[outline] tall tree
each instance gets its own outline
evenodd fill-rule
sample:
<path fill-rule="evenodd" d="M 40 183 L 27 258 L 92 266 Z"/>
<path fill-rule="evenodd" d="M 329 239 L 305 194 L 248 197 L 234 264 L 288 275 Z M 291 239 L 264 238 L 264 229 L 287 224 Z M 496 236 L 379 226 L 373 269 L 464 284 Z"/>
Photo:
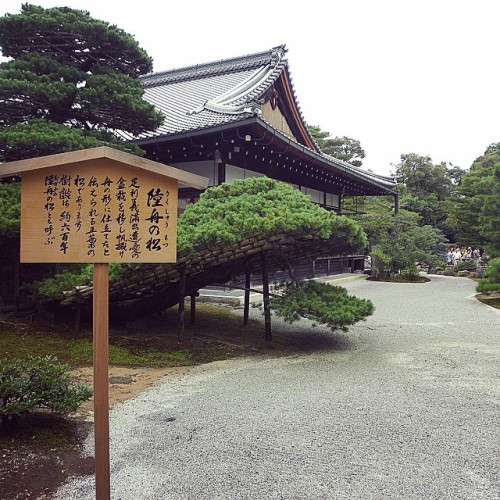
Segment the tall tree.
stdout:
<path fill-rule="evenodd" d="M 428 156 L 421 156 L 415 153 L 401 154 L 401 161 L 396 168 L 396 175 L 407 187 L 412 194 L 418 196 L 424 196 L 434 193 L 438 201 L 443 201 L 446 197 L 450 195 L 453 184 L 449 174 L 445 163 L 433 164 L 432 159 Z"/>
<path fill-rule="evenodd" d="M 332 138 L 330 137 L 330 133 L 325 131 L 321 130 L 319 126 L 310 126 L 309 129 L 313 137 L 322 151 L 329 155 L 358 167 L 362 167 L 362 160 L 365 156 L 365 151 L 363 150 L 359 141 L 345 136 Z"/>
<path fill-rule="evenodd" d="M 104 145 L 109 145 L 138 154 L 142 153 L 141 149 L 120 140 L 120 130 L 136 134 L 155 129 L 164 119 L 149 103 L 142 99 L 143 93 L 138 77 L 152 70 L 152 60 L 130 35 L 120 29 L 105 22 L 91 18 L 88 12 L 63 7 L 46 9 L 24 3 L 20 14 L 8 14 L 0 18 L 0 50 L 9 60 L 0 64 L 0 163 Z M 19 257 L 18 247 L 20 202 L 19 183 L 15 182 L 10 184 L 0 183 L 0 213 L 0 245 L 4 258 L 3 272 L 14 266 Z M 7 282 L 2 273 L 0 281 Z"/>
<path fill-rule="evenodd" d="M 20 14 L 8 14 L 0 18 L 0 45 L 3 55 L 12 59 L 0 65 L 0 161 L 8 161 L 108 144 L 139 153 L 140 150 L 120 140 L 120 130 L 136 134 L 155 129 L 161 124 L 163 117 L 148 103 L 142 99 L 143 93 L 138 77 L 152 70 L 152 60 L 130 35 L 115 26 L 92 18 L 88 12 L 62 7 L 45 9 L 38 6 L 23 4 Z"/>
<path fill-rule="evenodd" d="M 417 261 L 429 265 L 436 264 L 439 260 L 438 255 L 444 251 L 443 244 L 444 240 L 443 233 L 429 225 L 420 225 L 418 215 L 402 209 L 396 217 L 386 213 L 363 215 L 357 219 L 367 234 L 371 248 L 371 255 L 377 259 L 378 263 L 372 263 L 376 269 L 376 274 L 386 274 L 401 273 L 410 277 L 418 273 L 416 265 Z"/>
<path fill-rule="evenodd" d="M 412 153 L 401 155 L 401 161 L 396 167 L 396 175 L 400 183 L 399 189 L 400 193 L 400 206 L 421 216 L 421 225 L 430 225 L 442 231 L 450 240 L 454 240 L 453 230 L 446 222 L 451 204 L 451 197 L 460 183 L 465 171 L 459 167 L 455 166 L 448 167 L 444 161 L 435 165 L 430 157 Z"/>
<path fill-rule="evenodd" d="M 500 256 L 500 149 L 497 144 L 490 145 L 484 155 L 475 160 L 469 172 L 466 173 L 457 189 L 457 193 L 447 222 L 454 227 L 457 233 L 457 242 L 464 244 L 485 247 L 492 256 Z"/>

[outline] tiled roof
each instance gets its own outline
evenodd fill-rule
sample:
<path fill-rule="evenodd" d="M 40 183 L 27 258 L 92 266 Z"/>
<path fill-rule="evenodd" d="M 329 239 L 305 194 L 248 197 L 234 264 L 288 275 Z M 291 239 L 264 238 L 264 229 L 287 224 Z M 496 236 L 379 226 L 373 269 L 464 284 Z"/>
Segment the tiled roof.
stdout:
<path fill-rule="evenodd" d="M 124 135 L 125 140 L 144 139 L 203 129 L 223 124 L 239 121 L 248 117 L 260 114 L 259 100 L 277 79 L 287 64 L 284 46 L 279 46 L 268 51 L 235 58 L 147 75 L 141 78 L 145 91 L 144 98 L 165 115 L 164 124 L 154 131 L 145 133 L 138 137 Z"/>
<path fill-rule="evenodd" d="M 141 134 L 138 138 L 121 131 L 124 140 L 145 140 L 202 130 L 238 122 L 254 116 L 260 116 L 261 99 L 278 79 L 284 70 L 286 71 L 298 114 L 313 144 L 316 144 L 308 129 L 297 102 L 289 72 L 285 46 L 281 45 L 263 52 L 146 75 L 140 79 L 145 92 L 144 98 L 165 115 L 164 123 L 154 131 Z M 380 176 L 360 169 L 323 153 L 318 148 L 314 152 L 302 143 L 299 147 L 321 156 L 327 163 L 353 175 L 386 187 L 394 187 L 394 179 Z"/>

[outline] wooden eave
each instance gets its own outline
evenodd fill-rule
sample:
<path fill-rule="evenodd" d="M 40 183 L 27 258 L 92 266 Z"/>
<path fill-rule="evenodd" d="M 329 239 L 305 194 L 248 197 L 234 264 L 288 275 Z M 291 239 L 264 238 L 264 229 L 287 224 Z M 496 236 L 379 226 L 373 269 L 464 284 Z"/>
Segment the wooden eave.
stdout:
<path fill-rule="evenodd" d="M 149 157 L 161 162 L 181 164 L 187 162 L 214 160 L 214 151 L 218 150 L 223 162 L 259 172 L 282 181 L 339 195 L 395 195 L 391 187 L 375 180 L 367 173 L 341 162 L 336 163 L 288 137 L 257 117 L 252 117 L 242 121 L 197 131 L 136 141 L 138 145 L 145 149 Z M 244 137 L 250 135 L 252 140 L 247 142 Z M 240 148 L 237 153 L 234 148 Z"/>
<path fill-rule="evenodd" d="M 176 168 L 112 148 L 105 146 L 100 147 L 56 154 L 40 157 L 4 163 L 0 167 L 0 178 L 10 177 L 20 175 L 24 172 L 47 168 L 51 168 L 71 164 L 88 164 L 101 159 L 106 159 L 157 174 L 170 177 L 187 186 L 199 189 L 205 189 L 208 185 L 208 179 L 204 177 Z"/>
<path fill-rule="evenodd" d="M 288 70 L 285 68 L 282 72 L 279 78 L 275 84 L 277 88 L 283 108 L 279 107 L 287 119 L 290 127 L 296 136 L 298 141 L 306 146 L 310 149 L 317 151 L 317 146 L 312 139 L 306 125 L 303 120 L 297 105 L 292 88 Z"/>

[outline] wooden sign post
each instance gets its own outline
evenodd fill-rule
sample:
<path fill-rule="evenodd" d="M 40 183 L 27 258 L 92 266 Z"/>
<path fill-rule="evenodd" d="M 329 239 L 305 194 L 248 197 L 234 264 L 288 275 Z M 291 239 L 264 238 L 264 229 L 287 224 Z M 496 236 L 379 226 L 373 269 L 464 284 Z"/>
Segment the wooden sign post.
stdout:
<path fill-rule="evenodd" d="M 109 416 L 108 377 L 108 303 L 109 299 L 108 266 L 110 262 L 133 263 L 170 263 L 176 261 L 177 203 L 178 183 L 201 189 L 207 188 L 208 179 L 107 147 L 102 147 L 3 164 L 0 168 L 0 177 L 22 176 L 21 200 L 21 262 L 56 263 L 93 263 L 93 341 L 95 458 L 96 496 L 97 500 L 110 500 Z"/>

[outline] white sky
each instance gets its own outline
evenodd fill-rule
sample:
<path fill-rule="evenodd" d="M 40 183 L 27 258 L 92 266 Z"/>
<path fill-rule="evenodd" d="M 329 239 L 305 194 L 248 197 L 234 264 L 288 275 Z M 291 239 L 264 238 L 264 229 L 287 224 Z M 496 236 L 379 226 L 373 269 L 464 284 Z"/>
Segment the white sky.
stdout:
<path fill-rule="evenodd" d="M 286 0 L 203 0 L 199 1 L 123 0 L 32 0 L 33 4 L 51 7 L 64 5 L 89 11 L 92 16 L 116 25 L 132 35 L 154 60 L 154 71 L 160 71 L 267 50 L 277 45 L 286 44 L 291 73 L 299 105 L 308 124 L 318 125 L 333 136 L 346 136 L 359 140 L 366 153 L 363 166 L 381 174 L 389 174 L 402 153 L 429 155 L 435 163 L 445 161 L 466 169 L 491 143 L 500 141 L 500 87 L 499 40 L 500 0 L 339 0 L 300 2 Z M 22 1 L 0 0 L 0 14 L 20 12 Z"/>

